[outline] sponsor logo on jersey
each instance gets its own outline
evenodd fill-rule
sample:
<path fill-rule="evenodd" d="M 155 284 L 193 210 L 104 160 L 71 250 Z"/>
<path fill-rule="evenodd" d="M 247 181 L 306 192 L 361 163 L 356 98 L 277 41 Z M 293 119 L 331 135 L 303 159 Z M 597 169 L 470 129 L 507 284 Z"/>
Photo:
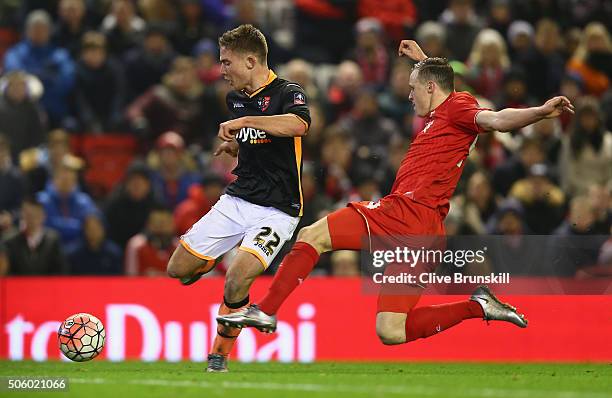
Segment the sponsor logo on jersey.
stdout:
<path fill-rule="evenodd" d="M 268 108 L 270 104 L 270 96 L 266 96 L 264 97 L 260 97 L 258 100 L 258 106 L 262 112 L 268 109 Z"/>
<path fill-rule="evenodd" d="M 233 107 L 234 109 L 239 108 L 244 108 L 244 104 L 239 102 L 233 102 Z"/>
<path fill-rule="evenodd" d="M 241 129 L 236 135 L 236 141 L 244 143 L 248 141 L 251 144 L 262 144 L 271 143 L 272 141 L 268 136 L 265 131 L 260 130 L 253 128 L 247 127 Z"/>
<path fill-rule="evenodd" d="M 302 105 L 306 103 L 306 99 L 304 94 L 299 92 L 295 92 L 297 93 L 294 93 L 294 105 Z"/>

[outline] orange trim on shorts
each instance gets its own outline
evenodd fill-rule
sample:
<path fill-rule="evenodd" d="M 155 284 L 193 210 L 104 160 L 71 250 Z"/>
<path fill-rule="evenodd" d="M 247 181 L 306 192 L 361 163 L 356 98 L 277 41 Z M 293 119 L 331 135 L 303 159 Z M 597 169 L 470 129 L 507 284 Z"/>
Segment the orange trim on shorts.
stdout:
<path fill-rule="evenodd" d="M 214 262 L 215 258 L 208 256 L 203 255 L 197 252 L 188 245 L 185 241 L 181 239 L 179 242 L 189 253 L 203 260 L 209 260 L 207 261 L 213 260 Z"/>
<path fill-rule="evenodd" d="M 265 271 L 268 267 L 268 265 L 265 260 L 261 255 L 260 253 L 259 253 L 255 250 L 247 247 L 241 246 L 237 249 L 250 253 L 254 255 L 259 259 L 263 266 Z"/>

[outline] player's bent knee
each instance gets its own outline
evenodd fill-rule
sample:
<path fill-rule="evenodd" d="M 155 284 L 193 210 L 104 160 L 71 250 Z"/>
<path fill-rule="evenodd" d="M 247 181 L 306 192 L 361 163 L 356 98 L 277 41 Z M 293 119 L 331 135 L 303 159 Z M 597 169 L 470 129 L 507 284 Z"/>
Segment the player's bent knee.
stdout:
<path fill-rule="evenodd" d="M 195 270 L 203 263 L 203 260 L 199 259 L 186 251 L 180 244 L 175 250 L 170 259 L 167 266 L 167 275 L 173 278 L 183 278 L 191 276 Z"/>
<path fill-rule="evenodd" d="M 377 316 L 376 327 L 376 333 L 382 343 L 386 345 L 394 345 L 401 344 L 406 342 L 405 323 L 405 314 L 387 315 L 383 313 L 379 313 Z"/>
<path fill-rule="evenodd" d="M 331 250 L 331 242 L 329 238 L 329 233 L 325 230 L 321 230 L 328 227 L 324 224 L 318 222 L 314 224 L 306 227 L 305 227 L 300 230 L 298 234 L 297 241 L 305 242 L 314 247 L 319 253 L 323 253 Z"/>
<path fill-rule="evenodd" d="M 382 343 L 382 344 L 387 345 L 394 345 L 401 344 L 405 342 L 405 333 L 396 330 L 386 329 L 379 329 L 377 326 L 377 335 Z"/>

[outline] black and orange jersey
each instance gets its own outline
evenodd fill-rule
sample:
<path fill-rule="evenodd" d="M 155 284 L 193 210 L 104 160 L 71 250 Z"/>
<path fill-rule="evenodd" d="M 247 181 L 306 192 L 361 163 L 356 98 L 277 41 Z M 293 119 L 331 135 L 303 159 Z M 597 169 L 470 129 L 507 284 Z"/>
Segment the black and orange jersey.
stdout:
<path fill-rule="evenodd" d="M 302 137 L 277 137 L 255 128 L 245 127 L 238 132 L 235 137 L 239 145 L 238 166 L 232 171 L 238 178 L 227 188 L 226 193 L 243 199 L 258 205 L 276 208 L 292 216 L 302 216 L 304 207 L 301 182 L 302 164 Z M 308 128 L 310 124 L 310 116 L 305 92 L 299 85 L 277 77 L 271 70 L 268 80 L 264 86 L 250 94 L 244 92 L 232 91 L 226 97 L 227 105 L 234 118 L 246 116 L 267 116 L 293 113 L 302 120 Z"/>

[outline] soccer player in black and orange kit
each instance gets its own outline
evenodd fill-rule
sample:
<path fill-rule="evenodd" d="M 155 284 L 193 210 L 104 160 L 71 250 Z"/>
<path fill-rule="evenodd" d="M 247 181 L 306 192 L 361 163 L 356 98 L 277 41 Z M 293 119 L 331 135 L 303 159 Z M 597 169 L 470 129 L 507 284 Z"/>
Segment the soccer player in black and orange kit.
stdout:
<path fill-rule="evenodd" d="M 449 210 L 449 201 L 460 177 L 467 157 L 479 134 L 494 130 L 503 131 L 515 130 L 545 118 L 558 117 L 564 110 L 573 114 L 573 106 L 566 97 L 554 97 L 541 106 L 522 109 L 506 109 L 496 112 L 481 108 L 474 97 L 468 93 L 454 91 L 454 73 L 445 58 L 427 58 L 417 43 L 411 40 L 403 40 L 399 48 L 399 56 L 405 55 L 418 62 L 410 76 L 411 98 L 417 115 L 426 118 L 426 125 L 414 138 L 408 151 L 399 168 L 391 194 L 376 202 L 353 202 L 300 231 L 297 242 L 283 261 L 266 296 L 260 302 L 233 314 L 217 318 L 220 323 L 235 326 L 251 326 L 263 331 L 273 331 L 276 326 L 276 312 L 289 295 L 307 276 L 318 260 L 320 254 L 333 250 L 361 250 L 364 237 L 392 239 L 399 236 L 443 236 L 445 232 L 443 221 Z M 385 285 L 379 293 L 376 323 L 377 334 L 384 345 L 400 344 L 430 336 L 471 318 L 506 321 L 521 327 L 527 327 L 527 320 L 511 306 L 501 302 L 484 286 L 479 286 L 468 300 L 439 305 L 415 307 L 424 287 L 419 285 L 406 286 L 403 294 L 391 294 Z M 430 264 L 419 264 L 420 272 L 430 272 Z M 384 273 L 396 276 L 393 266 L 387 266 Z"/>
<path fill-rule="evenodd" d="M 225 152 L 238 157 L 238 165 L 233 171 L 237 178 L 208 213 L 197 222 L 181 237 L 180 244 L 170 259 L 167 269 L 169 275 L 187 285 L 195 282 L 205 273 L 210 271 L 221 256 L 239 244 L 239 251 L 232 261 L 226 274 L 223 302 L 218 314 L 228 314 L 249 304 L 249 290 L 253 280 L 268 267 L 286 241 L 291 238 L 303 213 L 303 198 L 300 178 L 302 167 L 302 139 L 309 127 L 310 117 L 305 93 L 299 85 L 277 77 L 267 64 L 267 46 L 265 36 L 252 25 L 242 25 L 223 34 L 219 39 L 221 72 L 234 90 L 227 95 L 226 103 L 234 118 L 220 125 L 218 136 L 224 141 L 214 154 L 218 155 Z M 217 334 L 209 355 L 207 372 L 227 372 L 227 358 L 241 329 L 218 325 Z"/>

